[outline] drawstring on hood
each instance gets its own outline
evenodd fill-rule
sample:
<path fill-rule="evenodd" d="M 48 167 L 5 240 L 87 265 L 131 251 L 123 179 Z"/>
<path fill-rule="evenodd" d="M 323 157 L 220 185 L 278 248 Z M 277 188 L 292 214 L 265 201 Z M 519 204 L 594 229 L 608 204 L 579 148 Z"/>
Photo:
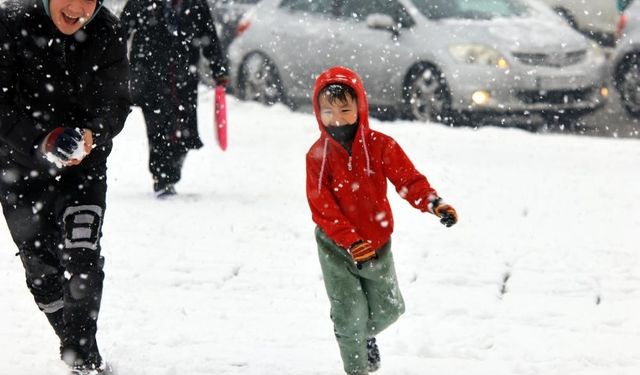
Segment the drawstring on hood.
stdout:
<path fill-rule="evenodd" d="M 320 178 L 318 180 L 318 191 L 319 193 L 321 189 L 322 179 L 326 162 L 327 147 L 328 147 L 329 138 L 325 138 L 324 142 L 323 151 L 323 157 L 320 172 L 319 174 Z"/>
<path fill-rule="evenodd" d="M 97 0 L 97 5 L 95 10 L 90 18 L 86 21 L 85 26 L 96 16 L 101 8 L 102 8 L 104 0 Z M 49 0 L 42 0 L 45 12 L 46 12 L 47 16 L 51 17 L 49 4 Z"/>
<path fill-rule="evenodd" d="M 366 137 L 369 133 L 368 114 L 368 103 L 366 93 L 361 79 L 355 72 L 348 68 L 341 66 L 335 66 L 321 73 L 316 80 L 312 102 L 315 114 L 324 142 L 321 171 L 319 176 L 318 191 L 320 190 L 328 149 L 329 142 L 338 142 L 332 135 L 330 131 L 323 125 L 320 115 L 320 110 L 318 98 L 321 91 L 327 86 L 333 84 L 339 84 L 351 87 L 356 93 L 358 115 L 357 126 L 355 137 L 358 133 L 364 149 L 366 164 L 366 172 L 369 177 L 373 172 L 370 165 L 370 160 L 367 146 Z"/>

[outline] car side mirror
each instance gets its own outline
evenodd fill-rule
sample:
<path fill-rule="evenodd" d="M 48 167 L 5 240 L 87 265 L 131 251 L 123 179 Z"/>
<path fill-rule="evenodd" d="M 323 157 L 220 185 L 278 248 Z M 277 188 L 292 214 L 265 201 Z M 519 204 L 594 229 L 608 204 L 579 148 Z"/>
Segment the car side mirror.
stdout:
<path fill-rule="evenodd" d="M 367 16 L 366 20 L 366 24 L 368 28 L 379 30 L 386 30 L 391 32 L 396 38 L 399 34 L 399 30 L 393 18 L 386 14 L 374 13 Z"/>

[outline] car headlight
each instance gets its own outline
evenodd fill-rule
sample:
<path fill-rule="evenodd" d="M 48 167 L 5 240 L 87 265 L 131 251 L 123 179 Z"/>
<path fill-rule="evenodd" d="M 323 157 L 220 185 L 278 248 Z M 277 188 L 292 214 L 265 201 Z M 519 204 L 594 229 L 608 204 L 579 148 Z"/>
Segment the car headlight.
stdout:
<path fill-rule="evenodd" d="M 470 64 L 474 64 L 495 66 L 501 69 L 508 69 L 509 66 L 506 60 L 496 49 L 480 44 L 455 44 L 448 47 L 449 52 L 458 62 Z"/>

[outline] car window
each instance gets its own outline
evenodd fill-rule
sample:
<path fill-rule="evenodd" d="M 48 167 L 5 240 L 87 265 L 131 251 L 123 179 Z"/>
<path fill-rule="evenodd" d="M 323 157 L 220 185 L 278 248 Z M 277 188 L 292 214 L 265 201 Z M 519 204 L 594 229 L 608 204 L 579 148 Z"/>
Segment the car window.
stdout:
<path fill-rule="evenodd" d="M 280 8 L 285 8 L 295 12 L 316 13 L 323 14 L 329 16 L 334 14 L 334 0 L 283 0 L 280 4 Z"/>
<path fill-rule="evenodd" d="M 434 19 L 452 18 L 475 19 L 490 19 L 498 17 L 506 17 L 523 16 L 530 13 L 529 7 L 523 2 L 519 0 L 412 0 L 414 4 L 427 18 Z"/>
<path fill-rule="evenodd" d="M 374 14 L 383 14 L 391 16 L 401 27 L 409 27 L 413 25 L 413 21 L 406 9 L 396 0 L 370 0 L 366 1 L 354 0 L 343 0 L 342 5 L 338 12 L 338 17 L 351 19 L 360 22 L 364 22 L 369 15 Z"/>

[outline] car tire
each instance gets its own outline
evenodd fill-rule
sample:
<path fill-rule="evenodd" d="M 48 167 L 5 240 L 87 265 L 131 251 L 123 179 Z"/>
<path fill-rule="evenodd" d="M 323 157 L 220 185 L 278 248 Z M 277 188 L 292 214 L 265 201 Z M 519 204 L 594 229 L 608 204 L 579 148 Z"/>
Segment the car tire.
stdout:
<path fill-rule="evenodd" d="M 285 97 L 280 77 L 277 69 L 274 63 L 267 57 L 259 53 L 253 53 L 245 57 L 240 68 L 238 80 L 238 97 L 243 100 L 253 100 L 268 105 L 272 105 L 278 102 L 283 102 Z"/>
<path fill-rule="evenodd" d="M 403 100 L 404 112 L 408 118 L 418 121 L 431 121 L 440 122 L 451 125 L 459 121 L 458 116 L 455 115 L 451 108 L 451 98 L 445 78 L 435 67 L 427 64 L 420 64 L 412 69 L 407 75 L 405 79 Z"/>
<path fill-rule="evenodd" d="M 632 116 L 636 118 L 640 118 L 640 53 L 634 53 L 625 56 L 616 68 L 616 74 L 615 79 L 616 87 L 620 94 L 622 103 L 627 112 Z"/>

